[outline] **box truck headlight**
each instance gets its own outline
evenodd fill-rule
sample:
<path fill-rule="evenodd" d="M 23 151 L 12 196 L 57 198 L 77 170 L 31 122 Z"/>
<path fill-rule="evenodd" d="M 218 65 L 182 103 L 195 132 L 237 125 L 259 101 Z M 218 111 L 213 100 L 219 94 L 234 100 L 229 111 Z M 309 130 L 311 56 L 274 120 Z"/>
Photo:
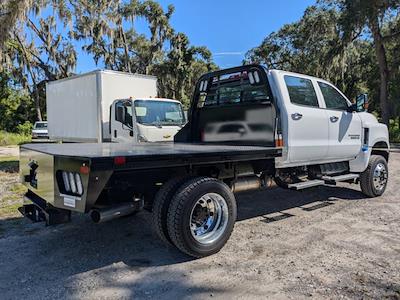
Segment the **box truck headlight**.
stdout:
<path fill-rule="evenodd" d="M 81 178 L 80 174 L 76 172 L 72 172 L 62 171 L 62 180 L 64 188 L 64 192 L 72 194 L 81 196 L 83 193 L 83 187 Z"/>

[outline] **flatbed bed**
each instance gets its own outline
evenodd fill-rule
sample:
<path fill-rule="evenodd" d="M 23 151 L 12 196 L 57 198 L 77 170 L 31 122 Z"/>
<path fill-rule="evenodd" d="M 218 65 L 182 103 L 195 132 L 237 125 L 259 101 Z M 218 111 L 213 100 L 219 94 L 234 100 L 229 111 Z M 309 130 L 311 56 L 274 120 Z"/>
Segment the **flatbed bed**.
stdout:
<path fill-rule="evenodd" d="M 234 162 L 271 158 L 280 156 L 282 152 L 282 148 L 271 147 L 249 146 L 216 145 L 210 144 L 163 143 L 144 144 L 96 143 L 87 143 L 83 144 L 27 144 L 20 147 L 24 150 L 33 151 L 53 156 L 89 160 L 91 161 L 91 167 L 96 170 L 129 169 L 139 169 L 157 167 L 181 166 L 191 164 L 208 164 Z M 113 160 L 117 157 L 124 157 L 126 162 L 122 165 L 116 165 Z"/>

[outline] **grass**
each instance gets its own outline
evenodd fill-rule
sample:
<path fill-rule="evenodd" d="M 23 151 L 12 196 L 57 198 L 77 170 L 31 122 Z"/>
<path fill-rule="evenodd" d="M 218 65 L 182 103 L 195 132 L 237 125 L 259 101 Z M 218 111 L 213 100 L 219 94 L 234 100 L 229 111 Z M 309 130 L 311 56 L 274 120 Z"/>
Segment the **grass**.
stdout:
<path fill-rule="evenodd" d="M 3 131 L 0 131 L 0 146 L 18 145 L 31 142 L 31 136 L 23 135 L 24 134 L 11 133 Z"/>
<path fill-rule="evenodd" d="M 2 156 L 0 159 L 0 219 L 8 219 L 14 217 L 19 216 L 18 208 L 22 205 L 23 194 L 26 192 L 26 188 L 19 182 L 19 176 L 18 172 L 19 166 L 19 162 L 18 157 L 8 156 Z"/>
<path fill-rule="evenodd" d="M 17 216 L 19 215 L 18 208 L 22 205 L 22 201 L 21 203 L 15 203 L 4 207 L 0 207 L 0 216 L 1 218 Z"/>

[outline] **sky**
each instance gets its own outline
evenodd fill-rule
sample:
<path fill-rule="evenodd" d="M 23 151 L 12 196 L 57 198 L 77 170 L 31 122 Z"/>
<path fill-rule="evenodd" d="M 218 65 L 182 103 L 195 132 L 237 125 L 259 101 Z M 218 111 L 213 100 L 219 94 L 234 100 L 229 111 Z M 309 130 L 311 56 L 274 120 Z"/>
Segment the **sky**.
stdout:
<path fill-rule="evenodd" d="M 266 36 L 272 32 L 277 30 L 285 24 L 299 20 L 308 6 L 314 4 L 316 0 L 247 0 L 243 1 L 233 0 L 159 0 L 158 2 L 165 8 L 170 4 L 175 5 L 175 12 L 171 19 L 171 24 L 175 30 L 186 34 L 189 38 L 192 45 L 201 46 L 207 46 L 213 54 L 214 62 L 222 68 L 232 67 L 241 64 L 245 54 L 248 50 L 259 45 Z M 78 60 L 77 73 L 86 72 L 97 68 L 90 57 L 80 52 Z M 139 21 L 135 26 L 138 32 L 146 33 L 145 23 Z"/>

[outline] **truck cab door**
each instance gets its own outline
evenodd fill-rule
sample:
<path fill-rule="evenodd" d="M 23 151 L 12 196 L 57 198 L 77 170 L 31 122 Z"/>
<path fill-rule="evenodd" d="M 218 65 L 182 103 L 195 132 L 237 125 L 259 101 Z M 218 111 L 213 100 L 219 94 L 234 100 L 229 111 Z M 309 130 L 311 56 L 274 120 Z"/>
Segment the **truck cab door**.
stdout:
<path fill-rule="evenodd" d="M 318 81 L 318 85 L 325 104 L 329 125 L 329 148 L 327 158 L 334 160 L 344 160 L 353 159 L 359 154 L 361 147 L 362 123 L 358 113 L 349 111 L 350 103 L 338 89 L 326 82 Z"/>
<path fill-rule="evenodd" d="M 321 108 L 320 100 L 317 96 L 314 80 L 306 76 L 288 74 L 283 76 L 283 85 L 287 87 L 282 89 L 283 96 L 287 115 L 288 142 L 288 159 L 285 163 L 293 164 L 319 162 L 325 160 L 328 152 L 328 124 L 325 110 Z"/>
<path fill-rule="evenodd" d="M 132 100 L 117 100 L 113 102 L 110 111 L 110 119 L 111 141 L 114 142 L 120 142 L 131 143 L 137 141 L 137 132 L 134 117 L 132 113 Z"/>

